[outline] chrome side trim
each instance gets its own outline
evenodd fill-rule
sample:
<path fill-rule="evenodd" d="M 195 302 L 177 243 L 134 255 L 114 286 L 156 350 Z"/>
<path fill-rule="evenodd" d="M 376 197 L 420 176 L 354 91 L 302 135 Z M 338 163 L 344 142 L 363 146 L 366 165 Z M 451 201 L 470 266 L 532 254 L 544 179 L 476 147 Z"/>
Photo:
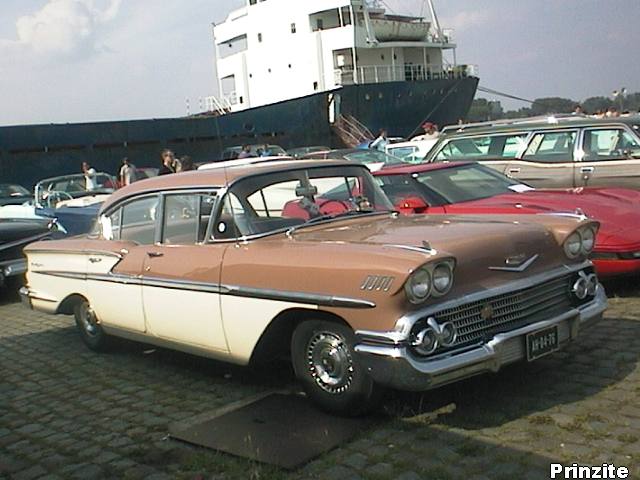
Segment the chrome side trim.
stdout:
<path fill-rule="evenodd" d="M 431 256 L 435 255 L 439 252 L 427 246 L 420 247 L 416 246 L 405 245 L 395 244 L 387 244 L 382 247 L 401 249 L 415 252 L 425 254 Z"/>
<path fill-rule="evenodd" d="M 265 289 L 257 289 L 248 287 L 230 286 L 220 286 L 228 291 L 222 291 L 221 294 L 243 297 L 256 298 L 279 301 L 286 301 L 296 303 L 300 303 L 325 306 L 364 309 L 375 308 L 376 304 L 372 302 L 364 300 L 329 295 L 308 293 L 304 292 L 293 292 Z"/>
<path fill-rule="evenodd" d="M 584 269 L 593 265 L 589 260 L 579 264 L 562 266 L 553 270 L 535 275 L 519 280 L 511 281 L 502 286 L 487 290 L 472 293 L 446 302 L 433 304 L 412 312 L 398 319 L 393 331 L 379 331 L 359 330 L 355 332 L 357 337 L 374 343 L 399 345 L 404 343 L 408 340 L 410 332 L 415 322 L 422 318 L 425 318 L 439 311 L 454 308 L 464 304 L 483 300 L 504 294 L 510 293 L 549 281 Z"/>
<path fill-rule="evenodd" d="M 28 254 L 37 253 L 41 254 L 78 255 L 99 255 L 112 257 L 120 259 L 124 258 L 122 254 L 110 251 L 98 250 L 58 250 L 42 248 L 35 249 L 31 248 L 27 252 Z"/>
<path fill-rule="evenodd" d="M 515 267 L 489 267 L 489 270 L 495 271 L 518 272 L 522 272 L 526 270 L 530 266 L 539 258 L 539 254 L 536 254 L 519 266 Z"/>
<path fill-rule="evenodd" d="M 74 279 L 137 285 L 155 287 L 176 290 L 184 290 L 242 297 L 324 306 L 363 309 L 375 308 L 376 304 L 365 300 L 329 295 L 300 292 L 283 291 L 277 290 L 225 285 L 203 282 L 197 282 L 185 280 L 115 274 L 90 274 L 71 272 L 49 271 L 37 271 L 33 273 L 56 277 Z"/>

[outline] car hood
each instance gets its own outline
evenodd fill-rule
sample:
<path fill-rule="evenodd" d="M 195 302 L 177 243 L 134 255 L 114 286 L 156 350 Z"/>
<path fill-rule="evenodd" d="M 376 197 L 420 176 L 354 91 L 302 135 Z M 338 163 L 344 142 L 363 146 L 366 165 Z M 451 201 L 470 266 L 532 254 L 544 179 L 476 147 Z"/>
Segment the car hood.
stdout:
<path fill-rule="evenodd" d="M 415 266 L 439 258 L 455 257 L 457 264 L 457 271 L 470 279 L 475 279 L 487 288 L 504 281 L 504 273 L 492 275 L 491 267 L 504 267 L 507 259 L 516 257 L 525 260 L 538 256 L 530 268 L 526 270 L 527 275 L 561 265 L 566 260 L 557 238 L 551 230 L 540 223 L 524 221 L 522 217 L 508 215 L 476 217 L 472 216 L 426 215 L 394 217 L 371 217 L 348 221 L 339 221 L 296 231 L 294 237 L 297 242 L 328 244 L 337 243 L 350 246 L 343 251 L 355 253 L 369 252 L 372 264 L 376 261 L 374 257 L 382 254 L 400 259 L 410 255 Z"/>
<path fill-rule="evenodd" d="M 581 212 L 588 217 L 599 221 L 601 225 L 597 240 L 597 249 L 612 247 L 619 247 L 624 244 L 640 245 L 640 229 L 636 228 L 640 221 L 640 212 L 637 207 L 640 203 L 640 191 L 609 188 L 600 189 L 594 188 L 580 188 L 561 190 L 533 190 L 520 193 L 503 194 L 484 199 L 446 206 L 447 213 L 484 214 L 507 213 L 520 214 L 524 213 Z"/>

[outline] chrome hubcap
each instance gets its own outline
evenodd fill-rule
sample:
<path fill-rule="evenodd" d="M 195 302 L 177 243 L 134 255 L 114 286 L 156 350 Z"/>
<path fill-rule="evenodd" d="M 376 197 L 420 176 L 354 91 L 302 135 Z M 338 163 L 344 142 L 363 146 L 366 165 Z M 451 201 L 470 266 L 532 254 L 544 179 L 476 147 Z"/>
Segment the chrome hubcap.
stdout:
<path fill-rule="evenodd" d="M 99 331 L 98 328 L 99 323 L 94 312 L 88 303 L 84 302 L 80 308 L 80 314 L 81 320 L 84 330 L 86 334 L 93 337 L 97 335 Z"/>
<path fill-rule="evenodd" d="M 336 334 L 331 332 L 320 332 L 315 334 L 308 344 L 307 351 L 307 362 L 309 370 L 317 385 L 327 392 L 332 393 L 342 393 L 348 389 L 353 379 L 353 361 L 348 347 L 343 338 Z"/>

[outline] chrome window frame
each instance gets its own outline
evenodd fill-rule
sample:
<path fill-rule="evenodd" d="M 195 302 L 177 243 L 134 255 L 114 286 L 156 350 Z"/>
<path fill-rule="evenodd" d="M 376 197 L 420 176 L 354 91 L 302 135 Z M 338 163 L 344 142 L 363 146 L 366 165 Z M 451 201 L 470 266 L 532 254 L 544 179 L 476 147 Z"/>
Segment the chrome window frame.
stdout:
<path fill-rule="evenodd" d="M 548 165 L 553 165 L 572 164 L 576 162 L 578 152 L 581 145 L 580 141 L 581 127 L 563 127 L 558 129 L 552 128 L 535 129 L 530 131 L 530 135 L 528 139 L 526 147 L 522 150 L 516 160 L 527 162 L 532 164 L 537 163 Z M 539 134 L 558 133 L 563 133 L 566 132 L 575 132 L 576 134 L 573 148 L 571 151 L 571 159 L 565 162 L 546 162 L 533 159 L 528 159 L 524 156 L 535 136 Z"/>
<path fill-rule="evenodd" d="M 614 123 L 610 124 L 589 126 L 582 127 L 580 132 L 579 147 L 578 153 L 580 152 L 584 152 L 584 143 L 586 132 L 596 130 L 624 130 L 637 140 L 640 145 L 640 132 L 637 130 L 624 123 Z M 583 154 L 577 162 L 584 162 L 588 163 L 595 162 L 605 162 L 623 160 L 632 160 L 625 158 L 620 158 L 604 160 L 584 160 Z"/>

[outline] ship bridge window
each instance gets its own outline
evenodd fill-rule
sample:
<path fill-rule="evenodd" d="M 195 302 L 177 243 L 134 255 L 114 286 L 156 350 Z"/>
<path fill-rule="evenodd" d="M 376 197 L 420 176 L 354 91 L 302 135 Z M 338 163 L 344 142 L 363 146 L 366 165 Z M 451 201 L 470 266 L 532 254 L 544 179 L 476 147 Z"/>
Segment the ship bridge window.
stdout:
<path fill-rule="evenodd" d="M 241 35 L 228 40 L 224 41 L 218 43 L 218 52 L 219 58 L 225 58 L 230 56 L 244 51 L 248 49 L 247 34 Z"/>
<path fill-rule="evenodd" d="M 309 16 L 311 30 L 315 32 L 318 31 L 336 28 L 343 26 L 341 19 L 340 12 L 337 8 L 314 13 Z"/>

